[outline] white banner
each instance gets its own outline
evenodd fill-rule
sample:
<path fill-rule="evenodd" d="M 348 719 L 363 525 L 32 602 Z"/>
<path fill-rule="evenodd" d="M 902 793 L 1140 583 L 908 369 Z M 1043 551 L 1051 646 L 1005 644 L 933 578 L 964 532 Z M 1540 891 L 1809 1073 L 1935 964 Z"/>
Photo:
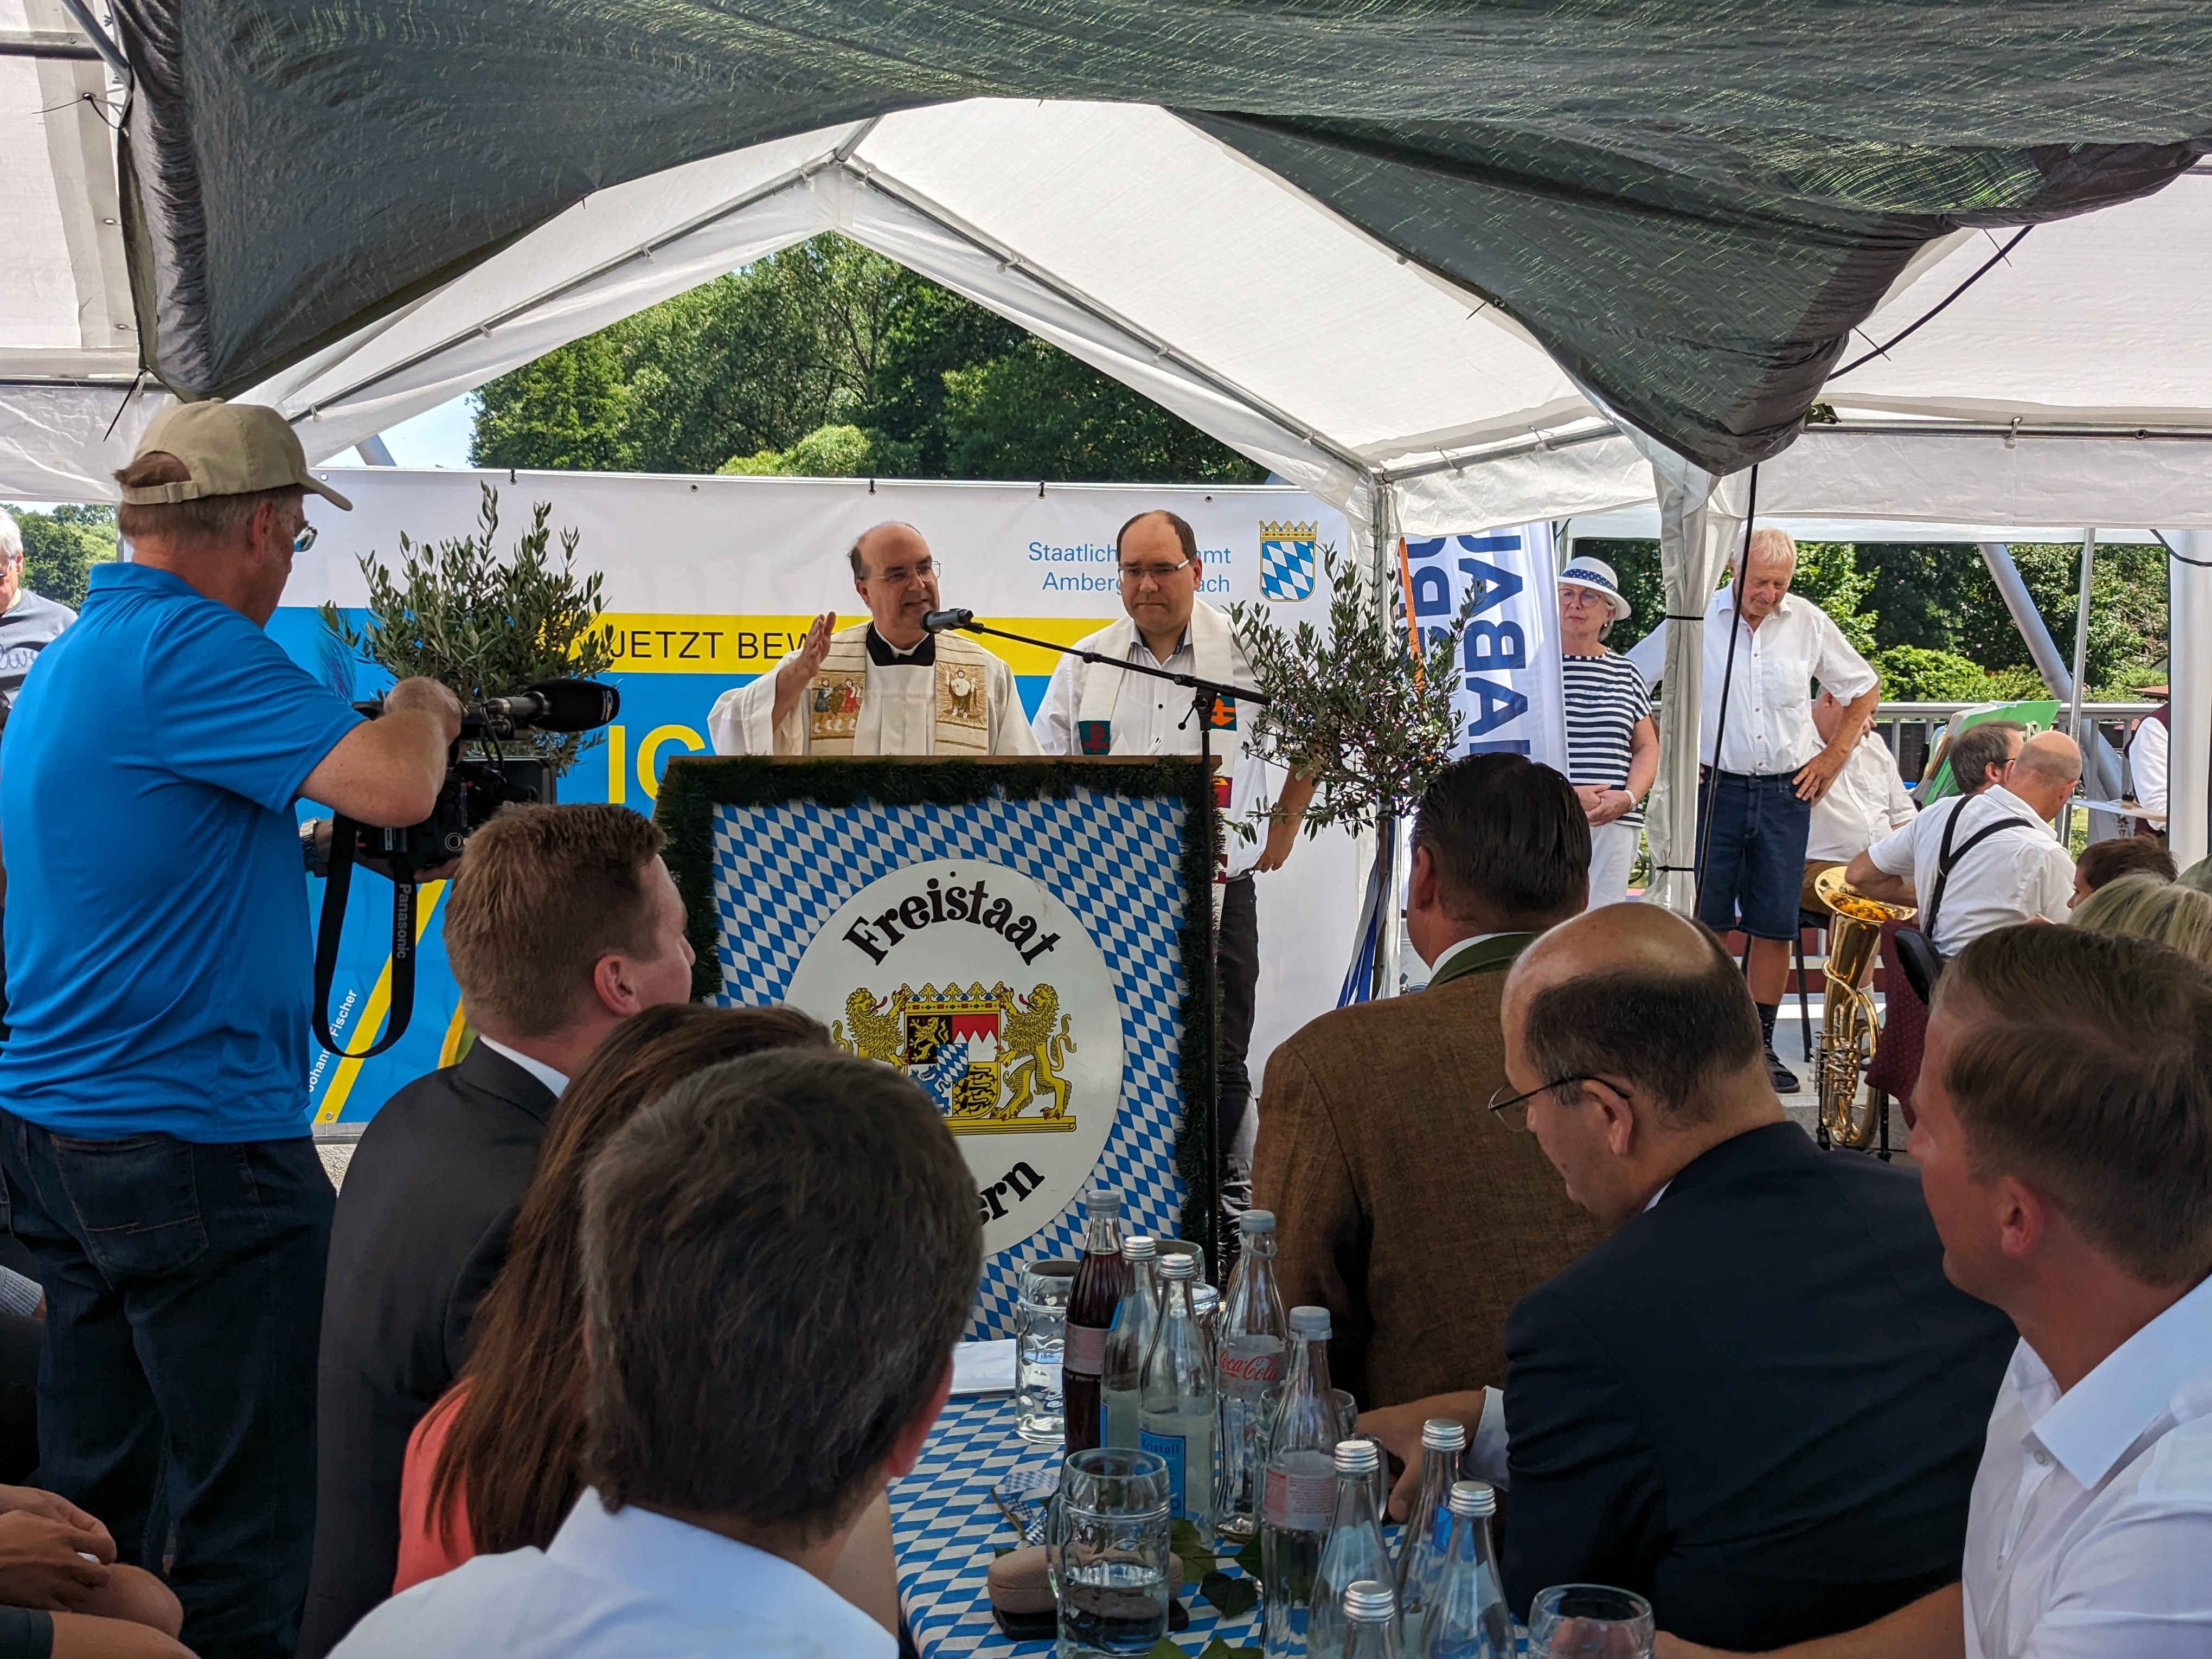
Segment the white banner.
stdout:
<path fill-rule="evenodd" d="M 1135 514 L 1165 507 L 1190 522 L 1199 543 L 1209 603 L 1267 602 L 1287 627 L 1306 617 L 1325 624 L 1328 597 L 1322 554 L 1346 544 L 1343 514 L 1292 488 L 1055 485 L 318 468 L 356 507 L 349 514 L 310 495 L 317 544 L 300 556 L 270 631 L 300 662 L 337 681 L 349 671 L 313 609 L 326 599 L 357 615 L 367 596 L 358 556 L 369 551 L 396 569 L 402 531 L 418 545 L 473 532 L 484 483 L 499 491 L 501 552 L 530 526 L 533 503 L 550 503 L 551 529 L 579 532 L 578 567 L 602 573 L 623 713 L 558 786 L 563 800 L 613 800 L 650 812 L 667 758 L 707 749 L 706 714 L 720 692 L 772 667 L 820 611 L 836 611 L 842 625 L 864 618 L 846 553 L 861 531 L 890 519 L 913 523 L 928 540 L 943 569 L 940 599 L 1011 631 L 1070 644 L 1121 614 L 1113 542 L 1120 526 Z M 1335 1002 L 1335 970 L 1358 912 L 1358 874 L 1350 836 L 1334 834 L 1298 846 L 1286 874 L 1259 878 L 1261 974 L 1249 1061 L 1255 1092 L 1273 1044 Z M 394 1049 L 366 1062 L 319 1054 L 309 1085 L 319 1121 L 369 1116 L 396 1087 L 439 1064 L 445 1040 L 458 1029 L 457 995 L 436 938 L 437 896 L 427 893 L 415 1025 Z M 358 879 L 333 1002 L 346 1045 L 364 1047 L 388 1007 L 388 885 Z M 1011 663 L 1030 712 L 1038 705 L 1057 653 L 988 638 L 978 641 Z M 369 696 L 383 678 L 354 664 L 351 695 Z"/>
<path fill-rule="evenodd" d="M 1462 641 L 1456 703 L 1464 718 L 1461 755 L 1515 752 L 1565 772 L 1566 746 L 1554 545 L 1551 524 L 1542 521 L 1514 528 L 1405 541 L 1407 600 L 1414 622 L 1432 636 L 1455 618 L 1470 593 L 1476 597 L 1476 610 Z"/>

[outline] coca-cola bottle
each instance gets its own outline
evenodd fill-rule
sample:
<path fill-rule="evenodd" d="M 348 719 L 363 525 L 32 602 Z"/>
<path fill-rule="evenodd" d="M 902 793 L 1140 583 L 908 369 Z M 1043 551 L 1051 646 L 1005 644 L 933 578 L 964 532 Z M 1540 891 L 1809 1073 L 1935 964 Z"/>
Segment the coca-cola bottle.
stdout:
<path fill-rule="evenodd" d="M 1249 1539 L 1256 1534 L 1265 1451 L 1260 1442 L 1262 1395 L 1284 1378 L 1288 1328 L 1274 1269 L 1275 1216 L 1268 1211 L 1254 1209 L 1241 1217 L 1242 1250 L 1215 1323 L 1219 1460 L 1219 1480 L 1213 1511 L 1218 1531 L 1232 1539 Z"/>
<path fill-rule="evenodd" d="M 1066 1451 L 1070 1454 L 1100 1447 L 1105 1436 L 1102 1383 L 1107 1340 L 1128 1280 L 1128 1267 L 1122 1254 L 1120 1220 L 1122 1199 L 1117 1188 L 1094 1186 L 1084 1197 L 1086 1239 L 1066 1315 L 1063 1382 Z"/>

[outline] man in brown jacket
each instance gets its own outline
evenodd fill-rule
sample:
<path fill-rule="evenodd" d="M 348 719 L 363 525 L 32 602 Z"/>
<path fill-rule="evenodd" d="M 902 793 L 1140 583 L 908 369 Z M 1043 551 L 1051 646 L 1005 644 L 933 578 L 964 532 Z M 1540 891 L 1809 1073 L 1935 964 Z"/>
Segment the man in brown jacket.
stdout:
<path fill-rule="evenodd" d="M 1538 933 L 1583 909 L 1589 854 L 1589 825 L 1571 786 L 1557 772 L 1515 755 L 1486 755 L 1453 762 L 1431 783 L 1417 807 L 1407 921 L 1409 940 L 1433 971 L 1426 990 L 1322 1014 L 1273 1051 L 1265 1073 L 1255 1156 L 1255 1203 L 1279 1217 L 1278 1269 L 1285 1304 L 1323 1305 L 1332 1311 L 1331 1378 L 1366 1407 L 1404 1402 L 1504 1374 L 1504 1320 L 1515 1301 L 1595 1245 L 1602 1230 L 1571 1201 L 1532 1136 L 1510 1133 L 1486 1106 L 1505 1081 L 1499 1001 L 1507 969 Z"/>

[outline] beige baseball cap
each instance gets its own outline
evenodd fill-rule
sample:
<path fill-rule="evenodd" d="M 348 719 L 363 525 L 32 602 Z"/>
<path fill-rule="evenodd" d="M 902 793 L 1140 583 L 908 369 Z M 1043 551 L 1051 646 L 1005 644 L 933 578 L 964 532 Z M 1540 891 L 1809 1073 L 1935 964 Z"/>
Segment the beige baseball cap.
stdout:
<path fill-rule="evenodd" d="M 173 406 L 157 416 L 146 429 L 133 459 L 159 451 L 176 456 L 189 469 L 190 481 L 123 489 L 122 499 L 127 505 L 155 505 L 295 487 L 322 495 L 341 509 L 351 510 L 349 500 L 314 478 L 308 471 L 301 441 L 280 413 L 270 407 L 211 399 Z"/>

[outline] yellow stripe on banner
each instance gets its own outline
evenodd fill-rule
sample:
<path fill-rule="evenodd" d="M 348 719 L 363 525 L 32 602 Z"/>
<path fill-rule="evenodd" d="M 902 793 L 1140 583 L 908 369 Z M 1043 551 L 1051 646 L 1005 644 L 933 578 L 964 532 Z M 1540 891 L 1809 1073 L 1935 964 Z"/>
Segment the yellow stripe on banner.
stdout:
<path fill-rule="evenodd" d="M 381 1033 L 391 998 L 392 958 L 388 954 L 360 1018 L 341 1038 L 349 1049 L 374 1042 Z M 314 1117 L 317 1123 L 337 1121 L 367 1055 L 342 1058 Z M 419 890 L 416 937 L 418 946 L 446 887 L 445 880 L 427 883 Z"/>
<path fill-rule="evenodd" d="M 805 616 L 607 612 L 601 625 L 617 672 L 755 675 L 772 668 L 785 654 L 799 647 L 814 618 Z M 1089 617 L 978 617 L 984 624 L 1064 644 L 1072 644 L 1114 620 L 1109 614 Z M 1048 675 L 1059 659 L 1057 653 L 985 636 L 969 636 L 1005 659 L 1018 676 Z M 840 629 L 865 621 L 864 611 L 836 612 Z"/>

